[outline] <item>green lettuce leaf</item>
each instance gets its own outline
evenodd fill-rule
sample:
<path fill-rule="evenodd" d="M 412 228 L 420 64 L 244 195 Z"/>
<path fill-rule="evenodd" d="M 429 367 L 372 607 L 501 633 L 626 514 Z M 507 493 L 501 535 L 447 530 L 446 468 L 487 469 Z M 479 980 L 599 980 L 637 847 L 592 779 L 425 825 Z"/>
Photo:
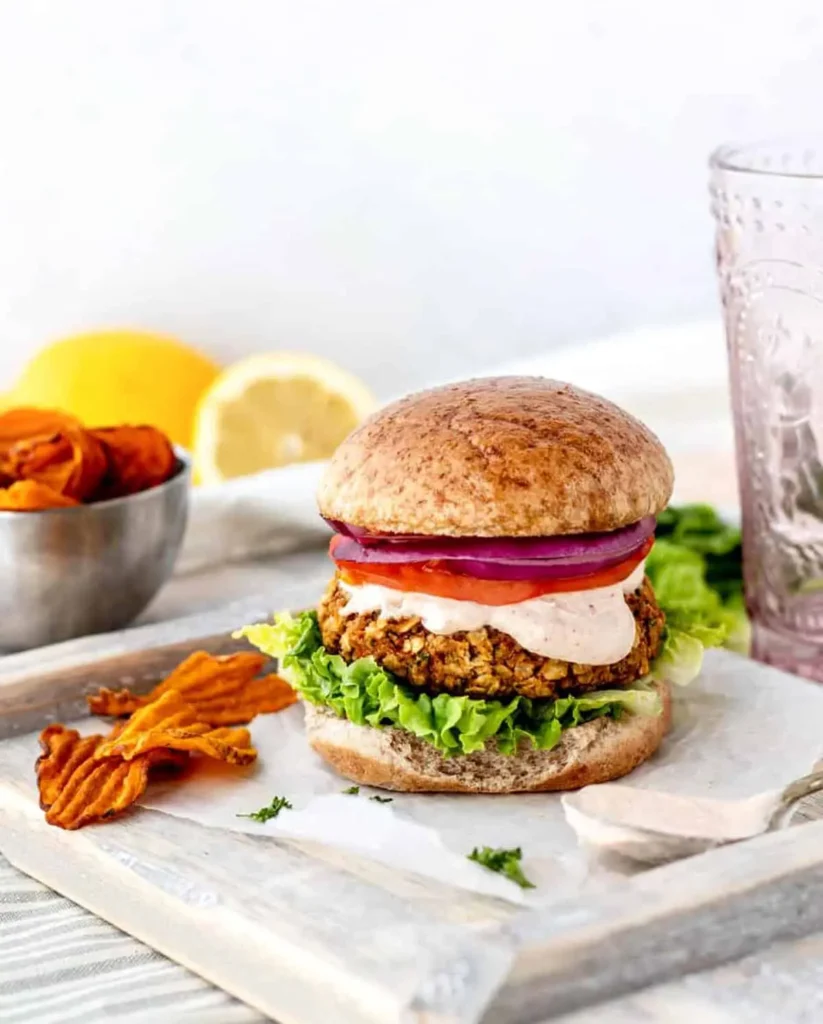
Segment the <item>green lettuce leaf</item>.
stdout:
<path fill-rule="evenodd" d="M 677 545 L 704 555 L 719 557 L 732 556 L 728 562 L 731 578 L 740 580 L 740 559 L 741 537 L 740 529 L 723 521 L 714 508 L 705 504 L 691 504 L 682 506 L 670 506 L 658 515 L 656 533 L 658 537 L 667 538 Z"/>
<path fill-rule="evenodd" d="M 470 753 L 483 750 L 492 738 L 501 752 L 511 755 L 523 741 L 536 749 L 549 750 L 557 744 L 565 730 L 602 716 L 617 718 L 625 712 L 654 716 L 662 710 L 658 693 L 644 682 L 631 689 L 596 691 L 580 696 L 569 696 L 554 700 L 533 700 L 519 695 L 503 701 L 440 693 L 433 697 L 400 681 L 369 658 L 358 659 L 349 664 L 324 648 L 315 612 L 304 612 L 295 617 L 285 614 L 276 615 L 274 622 L 247 626 L 234 635 L 245 637 L 263 652 L 279 659 L 281 670 L 305 701 L 328 708 L 357 725 L 402 727 L 446 755 Z"/>
<path fill-rule="evenodd" d="M 677 549 L 684 549 L 700 556 L 705 570 L 705 582 L 717 592 L 724 605 L 739 616 L 743 613 L 742 543 L 740 528 L 725 523 L 710 505 L 693 504 L 667 508 L 658 516 L 656 534 L 658 540 L 665 540 Z"/>
<path fill-rule="evenodd" d="M 646 561 L 646 572 L 652 582 L 658 603 L 666 615 L 666 626 L 662 650 L 652 669 L 653 677 L 684 686 L 700 672 L 704 648 L 722 645 L 746 654 L 748 649 L 749 629 L 742 598 L 742 572 L 740 530 L 724 523 L 711 507 L 702 504 L 666 509 L 658 518 L 657 540 Z"/>
<path fill-rule="evenodd" d="M 695 679 L 701 670 L 705 647 L 699 639 L 684 632 L 669 628 L 666 633 L 662 649 L 652 666 L 652 676 L 659 681 L 681 686 L 687 685 Z"/>

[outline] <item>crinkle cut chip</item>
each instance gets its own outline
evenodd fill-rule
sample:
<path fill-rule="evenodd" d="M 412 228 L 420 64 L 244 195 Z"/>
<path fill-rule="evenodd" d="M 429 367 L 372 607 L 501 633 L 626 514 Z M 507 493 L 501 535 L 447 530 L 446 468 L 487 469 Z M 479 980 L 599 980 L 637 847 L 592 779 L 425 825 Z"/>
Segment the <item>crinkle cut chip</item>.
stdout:
<path fill-rule="evenodd" d="M 177 459 L 169 439 L 156 427 L 145 425 L 122 425 L 91 430 L 90 435 L 101 445 L 107 460 L 107 470 L 95 500 L 104 500 L 137 493 L 163 483 L 172 476 L 177 465 Z"/>
<path fill-rule="evenodd" d="M 37 762 L 36 769 L 41 807 L 45 808 L 47 823 L 72 830 L 124 811 L 138 800 L 147 787 L 150 769 L 158 765 L 181 764 L 180 755 L 167 749 L 157 748 L 129 762 L 116 758 L 98 758 L 97 754 L 104 739 L 100 734 L 81 738 L 78 732 L 59 725 L 53 725 L 42 731 L 40 739 L 43 752 Z"/>
<path fill-rule="evenodd" d="M 91 713 L 115 717 L 129 715 L 155 702 L 165 693 L 176 690 L 196 712 L 198 720 L 213 726 L 235 725 L 250 721 L 258 715 L 280 711 L 296 701 L 298 696 L 285 680 L 274 674 L 257 677 L 267 658 L 257 653 L 245 652 L 222 656 L 213 656 L 201 651 L 193 653 L 173 672 L 146 696 L 138 696 L 125 689 L 114 691 L 105 688 L 87 698 Z"/>
<path fill-rule="evenodd" d="M 101 744 L 94 755 L 99 759 L 115 756 L 128 761 L 159 748 L 200 753 L 210 758 L 237 765 L 249 764 L 257 758 L 257 751 L 252 747 L 249 731 L 243 728 L 214 728 L 200 720 L 195 709 L 184 700 L 178 691 L 170 690 L 155 701 L 135 712 L 116 737 Z"/>

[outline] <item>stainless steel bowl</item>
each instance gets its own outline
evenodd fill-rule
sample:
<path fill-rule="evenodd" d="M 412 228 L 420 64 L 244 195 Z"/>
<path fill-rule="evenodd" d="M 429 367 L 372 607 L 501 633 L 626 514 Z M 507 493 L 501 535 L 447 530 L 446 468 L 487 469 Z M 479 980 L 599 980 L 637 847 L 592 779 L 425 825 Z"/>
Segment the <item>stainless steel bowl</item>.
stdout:
<path fill-rule="evenodd" d="M 172 573 L 186 527 L 190 481 L 190 458 L 182 449 L 176 449 L 178 468 L 174 476 L 161 485 L 137 494 L 89 505 L 33 512 L 0 512 L 0 650 L 15 651 L 53 643 L 83 635 L 114 630 L 128 625 L 148 604 Z"/>

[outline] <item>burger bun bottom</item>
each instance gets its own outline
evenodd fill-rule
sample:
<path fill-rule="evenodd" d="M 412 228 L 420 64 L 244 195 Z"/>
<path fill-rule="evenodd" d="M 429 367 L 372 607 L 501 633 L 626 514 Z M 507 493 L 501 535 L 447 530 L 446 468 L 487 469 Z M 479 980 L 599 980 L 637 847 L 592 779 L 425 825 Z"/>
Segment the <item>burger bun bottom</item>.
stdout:
<path fill-rule="evenodd" d="M 470 754 L 445 757 L 431 745 L 408 732 L 394 728 L 375 728 L 353 724 L 328 710 L 306 704 L 306 728 L 310 746 L 339 774 L 357 784 L 397 791 L 416 792 L 452 792 L 496 794 L 569 790 L 616 779 L 630 772 L 656 752 L 671 722 L 671 694 L 667 685 L 655 683 L 663 703 L 662 714 L 651 717 L 627 714 L 617 720 L 605 716 L 565 731 L 560 742 L 551 750 L 538 752 L 525 743 L 515 755 L 505 755 L 492 748 Z"/>

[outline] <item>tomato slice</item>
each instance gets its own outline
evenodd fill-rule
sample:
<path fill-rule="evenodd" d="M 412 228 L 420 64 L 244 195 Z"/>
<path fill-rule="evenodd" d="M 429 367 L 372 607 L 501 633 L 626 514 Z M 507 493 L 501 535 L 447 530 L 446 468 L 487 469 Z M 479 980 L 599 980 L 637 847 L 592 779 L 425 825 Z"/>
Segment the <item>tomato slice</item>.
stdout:
<path fill-rule="evenodd" d="M 650 537 L 635 554 L 622 562 L 596 573 L 581 576 L 547 580 L 485 580 L 460 574 L 444 568 L 442 562 L 435 561 L 415 563 L 387 564 L 365 564 L 349 561 L 336 561 L 343 581 L 353 585 L 374 583 L 394 589 L 428 594 L 434 596 L 497 606 L 517 603 L 548 594 L 594 589 L 619 583 L 628 577 L 651 549 L 654 539 Z"/>

